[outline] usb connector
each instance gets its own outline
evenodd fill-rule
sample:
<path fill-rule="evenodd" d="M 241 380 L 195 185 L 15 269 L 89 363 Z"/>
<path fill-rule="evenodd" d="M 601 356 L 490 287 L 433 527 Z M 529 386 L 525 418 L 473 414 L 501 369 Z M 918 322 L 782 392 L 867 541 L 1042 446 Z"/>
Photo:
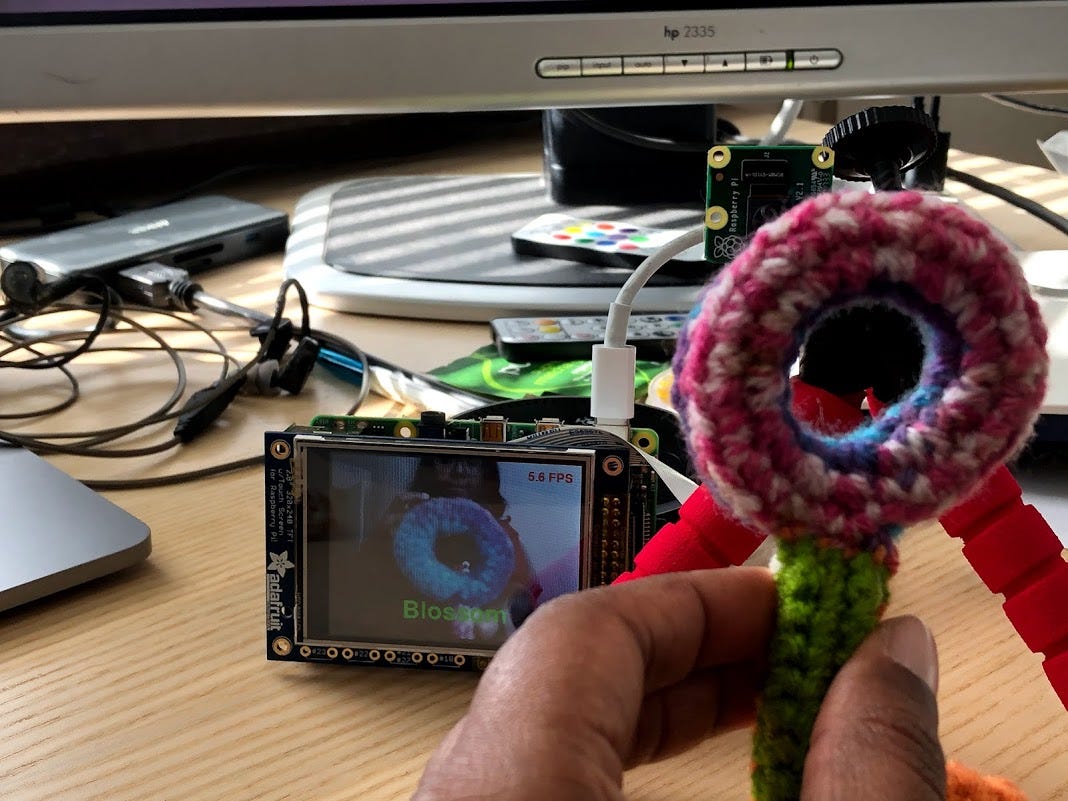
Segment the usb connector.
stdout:
<path fill-rule="evenodd" d="M 198 306 L 194 297 L 203 290 L 200 285 L 190 280 L 190 275 L 186 270 L 156 262 L 152 262 L 120 270 L 111 284 L 123 299 L 129 302 L 161 309 L 194 312 Z"/>

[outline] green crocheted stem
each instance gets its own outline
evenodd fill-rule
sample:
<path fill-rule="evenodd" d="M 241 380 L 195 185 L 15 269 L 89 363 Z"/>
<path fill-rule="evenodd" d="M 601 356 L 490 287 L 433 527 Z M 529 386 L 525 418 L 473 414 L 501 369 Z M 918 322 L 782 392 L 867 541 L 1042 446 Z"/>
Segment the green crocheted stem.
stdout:
<path fill-rule="evenodd" d="M 888 598 L 889 570 L 866 553 L 848 556 L 839 548 L 821 547 L 808 538 L 792 542 L 780 541 L 778 556 L 782 566 L 776 577 L 779 596 L 777 629 L 771 645 L 769 674 L 760 704 L 753 750 L 752 790 L 755 801 L 799 801 L 802 775 L 813 725 L 821 703 L 837 671 L 873 629 Z"/>

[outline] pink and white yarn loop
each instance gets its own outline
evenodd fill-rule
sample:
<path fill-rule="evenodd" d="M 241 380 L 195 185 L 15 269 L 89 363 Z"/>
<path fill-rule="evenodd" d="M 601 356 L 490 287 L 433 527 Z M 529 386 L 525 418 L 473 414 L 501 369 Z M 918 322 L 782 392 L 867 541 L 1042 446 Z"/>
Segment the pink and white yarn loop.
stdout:
<path fill-rule="evenodd" d="M 1044 394 L 1048 364 L 1043 323 L 1016 260 L 983 223 L 943 200 L 911 192 L 877 193 L 825 193 L 804 202 L 760 230 L 751 243 L 706 290 L 681 339 L 675 360 L 675 401 L 688 435 L 694 464 L 719 498 L 742 519 L 774 534 L 828 536 L 847 547 L 870 548 L 886 529 L 934 516 L 1017 451 L 1028 438 Z M 886 302 L 914 318 L 924 335 L 926 354 L 920 382 L 914 391 L 861 430 L 836 438 L 819 436 L 790 417 L 788 373 L 806 333 L 823 316 L 845 305 Z"/>

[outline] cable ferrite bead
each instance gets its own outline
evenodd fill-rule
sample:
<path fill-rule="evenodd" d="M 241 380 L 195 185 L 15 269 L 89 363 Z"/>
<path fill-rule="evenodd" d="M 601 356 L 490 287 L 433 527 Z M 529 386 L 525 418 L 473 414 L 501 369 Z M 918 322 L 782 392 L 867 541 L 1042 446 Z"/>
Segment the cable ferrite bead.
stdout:
<path fill-rule="evenodd" d="M 941 522 L 949 534 L 964 541 L 963 554 L 990 591 L 1004 595 L 1003 610 L 1030 651 L 1045 655 L 1044 669 L 1061 702 L 1068 708 L 1068 565 L 1062 555 L 1064 546 L 1037 509 L 1023 503 L 1020 487 L 1006 467 L 1001 467 L 968 499 L 943 516 Z"/>

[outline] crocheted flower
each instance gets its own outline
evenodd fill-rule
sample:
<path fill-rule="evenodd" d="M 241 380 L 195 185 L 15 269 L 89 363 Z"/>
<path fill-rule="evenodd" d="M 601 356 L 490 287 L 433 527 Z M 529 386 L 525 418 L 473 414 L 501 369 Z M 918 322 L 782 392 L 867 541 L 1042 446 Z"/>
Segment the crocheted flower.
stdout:
<path fill-rule="evenodd" d="M 937 198 L 910 192 L 873 194 L 856 191 L 824 194 L 804 202 L 759 231 L 748 248 L 708 287 L 680 339 L 675 359 L 674 400 L 686 430 L 694 464 L 720 500 L 743 520 L 786 539 L 814 533 L 847 547 L 874 551 L 888 546 L 888 536 L 904 525 L 936 515 L 1022 446 L 1039 411 L 1048 365 L 1043 324 L 1019 267 L 1005 245 L 980 221 Z M 789 414 L 789 371 L 807 334 L 824 317 L 850 304 L 889 304 L 917 320 L 927 347 L 920 382 L 913 391 L 870 424 L 842 437 L 819 436 Z"/>
<path fill-rule="evenodd" d="M 674 405 L 680 414 L 694 464 L 720 502 L 742 520 L 779 538 L 778 613 L 753 746 L 753 797 L 759 801 L 797 801 L 813 723 L 834 674 L 874 628 L 887 601 L 889 576 L 897 564 L 893 534 L 950 506 L 1017 451 L 1030 435 L 1046 386 L 1045 329 L 1017 262 L 983 223 L 937 198 L 909 192 L 880 193 L 826 193 L 802 203 L 759 230 L 752 242 L 704 292 L 679 341 L 675 359 Z M 811 330 L 841 309 L 886 304 L 911 317 L 922 335 L 925 353 L 917 386 L 868 424 L 838 436 L 820 435 L 791 416 L 789 372 Z"/>

